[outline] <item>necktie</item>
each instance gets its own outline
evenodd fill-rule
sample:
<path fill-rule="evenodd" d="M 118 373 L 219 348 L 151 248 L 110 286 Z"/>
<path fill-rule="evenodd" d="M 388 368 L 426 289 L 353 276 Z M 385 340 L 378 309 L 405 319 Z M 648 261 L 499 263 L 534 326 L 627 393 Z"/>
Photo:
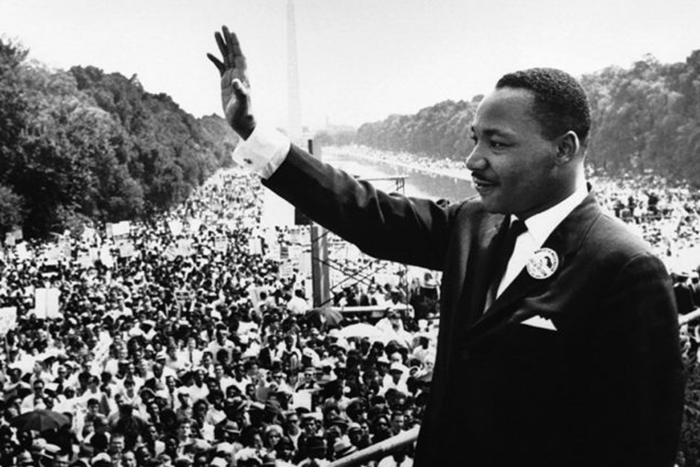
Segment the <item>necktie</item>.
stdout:
<path fill-rule="evenodd" d="M 518 237 L 527 230 L 525 223 L 517 219 L 512 221 L 499 246 L 496 257 L 494 259 L 493 273 L 491 277 L 490 286 L 488 291 L 485 309 L 488 309 L 495 301 L 500 283 L 507 268 L 508 263 L 512 254 Z"/>

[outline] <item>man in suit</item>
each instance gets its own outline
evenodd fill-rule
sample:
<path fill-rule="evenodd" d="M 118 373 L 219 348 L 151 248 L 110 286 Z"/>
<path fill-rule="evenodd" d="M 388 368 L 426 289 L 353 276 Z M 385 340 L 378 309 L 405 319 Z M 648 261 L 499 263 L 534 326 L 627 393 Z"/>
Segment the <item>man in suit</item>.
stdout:
<path fill-rule="evenodd" d="M 676 309 L 670 280 L 662 263 L 618 221 L 603 213 L 586 183 L 583 166 L 590 125 L 590 112 L 583 88 L 569 75 L 553 69 L 534 69 L 505 75 L 479 106 L 471 129 L 476 146 L 466 160 L 479 196 L 454 205 L 388 194 L 314 159 L 280 135 L 257 125 L 250 111 L 250 96 L 243 56 L 236 36 L 225 28 L 215 36 L 224 60 L 208 55 L 222 74 L 222 101 L 228 123 L 246 142 L 238 146 L 233 159 L 261 174 L 264 184 L 326 227 L 376 257 L 443 271 L 439 341 L 430 402 L 421 426 L 416 455 L 418 466 L 672 466 L 677 446 L 683 405 L 683 382 Z"/>

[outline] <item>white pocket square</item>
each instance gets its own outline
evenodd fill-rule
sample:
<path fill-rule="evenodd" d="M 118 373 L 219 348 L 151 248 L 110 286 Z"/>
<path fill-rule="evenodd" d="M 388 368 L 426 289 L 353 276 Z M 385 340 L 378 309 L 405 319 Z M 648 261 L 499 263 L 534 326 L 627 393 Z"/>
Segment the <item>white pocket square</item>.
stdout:
<path fill-rule="evenodd" d="M 557 330 L 554 324 L 551 320 L 538 315 L 536 315 L 531 317 L 526 320 L 521 322 L 521 324 L 543 329 L 555 331 Z"/>

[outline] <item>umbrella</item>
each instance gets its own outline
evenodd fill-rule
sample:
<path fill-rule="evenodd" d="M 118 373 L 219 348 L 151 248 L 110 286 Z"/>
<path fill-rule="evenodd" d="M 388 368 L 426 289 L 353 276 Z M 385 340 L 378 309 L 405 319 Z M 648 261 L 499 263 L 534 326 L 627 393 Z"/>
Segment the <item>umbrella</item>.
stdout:
<path fill-rule="evenodd" d="M 338 333 L 338 337 L 351 338 L 351 337 L 362 338 L 367 338 L 371 341 L 378 341 L 385 342 L 388 337 L 383 331 L 372 325 L 365 323 L 356 323 L 343 328 Z"/>
<path fill-rule="evenodd" d="M 310 310 L 297 321 L 300 323 L 305 323 L 310 326 L 318 328 L 325 326 L 326 329 L 330 328 L 337 327 L 343 319 L 342 313 L 336 309 L 328 306 L 318 308 L 314 308 Z"/>
<path fill-rule="evenodd" d="M 19 415 L 13 418 L 10 423 L 17 428 L 18 431 L 26 431 L 31 430 L 39 432 L 55 429 L 57 429 L 71 422 L 70 419 L 65 415 L 51 410 L 43 409 L 39 409 Z"/>

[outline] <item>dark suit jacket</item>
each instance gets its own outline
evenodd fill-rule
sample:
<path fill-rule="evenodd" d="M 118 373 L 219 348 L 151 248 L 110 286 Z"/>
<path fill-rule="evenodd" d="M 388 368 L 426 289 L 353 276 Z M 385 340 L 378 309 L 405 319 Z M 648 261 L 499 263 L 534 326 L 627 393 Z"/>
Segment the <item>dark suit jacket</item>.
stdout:
<path fill-rule="evenodd" d="M 683 403 L 683 382 L 676 309 L 671 283 L 662 263 L 616 220 L 603 213 L 591 194 L 551 234 L 544 246 L 557 252 L 560 265 L 551 277 L 538 281 L 524 270 L 484 314 L 483 309 L 490 267 L 504 217 L 486 212 L 478 199 L 447 206 L 426 200 L 389 195 L 313 159 L 293 146 L 283 165 L 264 183 L 313 219 L 374 256 L 443 271 L 439 341 L 430 403 L 423 421 L 416 454 L 416 466 L 617 466 L 672 466 L 678 442 Z M 556 331 L 531 327 L 520 323 L 536 314 L 553 321 Z"/>

